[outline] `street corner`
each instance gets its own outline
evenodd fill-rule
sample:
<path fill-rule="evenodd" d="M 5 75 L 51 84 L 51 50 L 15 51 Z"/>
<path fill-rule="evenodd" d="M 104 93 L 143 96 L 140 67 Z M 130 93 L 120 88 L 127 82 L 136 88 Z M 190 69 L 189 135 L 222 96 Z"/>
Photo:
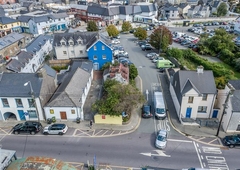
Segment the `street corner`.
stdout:
<path fill-rule="evenodd" d="M 12 130 L 12 127 L 8 126 L 10 127 L 1 127 L 0 130 L 0 135 L 3 135 L 10 134 Z"/>
<path fill-rule="evenodd" d="M 213 146 L 217 146 L 221 147 L 222 145 L 222 144 L 219 138 L 215 137 L 205 137 L 193 136 L 189 136 L 189 138 L 200 143 Z"/>
<path fill-rule="evenodd" d="M 114 136 L 123 135 L 129 133 L 129 131 L 114 130 L 106 129 L 96 129 L 92 128 L 91 130 L 89 127 L 89 130 L 75 129 L 73 136 L 78 137 L 107 137 Z"/>

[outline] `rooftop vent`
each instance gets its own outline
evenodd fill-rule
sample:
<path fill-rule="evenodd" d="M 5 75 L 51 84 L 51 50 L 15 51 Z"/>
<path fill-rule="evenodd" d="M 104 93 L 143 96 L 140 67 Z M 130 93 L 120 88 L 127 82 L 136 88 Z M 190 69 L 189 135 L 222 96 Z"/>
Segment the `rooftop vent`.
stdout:
<path fill-rule="evenodd" d="M 197 69 L 197 73 L 203 73 L 204 67 L 202 66 L 198 66 Z"/>

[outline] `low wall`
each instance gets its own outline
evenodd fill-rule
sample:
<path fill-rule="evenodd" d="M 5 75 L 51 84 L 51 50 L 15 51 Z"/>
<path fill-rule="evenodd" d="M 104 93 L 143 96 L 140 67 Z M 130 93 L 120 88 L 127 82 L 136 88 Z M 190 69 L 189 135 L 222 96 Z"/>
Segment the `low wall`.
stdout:
<path fill-rule="evenodd" d="M 118 125 L 122 125 L 122 116 L 116 116 L 104 115 L 96 114 L 94 117 L 94 123 L 97 124 L 111 124 Z"/>
<path fill-rule="evenodd" d="M 49 65 L 53 67 L 54 66 L 65 66 L 70 64 L 71 60 L 67 59 L 62 59 L 64 60 L 49 60 Z"/>

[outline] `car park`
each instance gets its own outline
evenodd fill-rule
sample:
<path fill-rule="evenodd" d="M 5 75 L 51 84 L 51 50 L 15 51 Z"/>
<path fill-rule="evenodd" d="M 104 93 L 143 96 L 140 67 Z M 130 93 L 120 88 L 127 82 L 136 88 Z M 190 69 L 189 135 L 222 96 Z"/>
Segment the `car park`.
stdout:
<path fill-rule="evenodd" d="M 113 44 L 120 44 L 120 40 L 116 39 L 114 39 L 110 42 Z"/>
<path fill-rule="evenodd" d="M 153 114 L 151 112 L 151 106 L 149 105 L 143 105 L 142 110 L 142 117 L 145 118 L 149 118 L 153 117 Z"/>
<path fill-rule="evenodd" d="M 59 123 L 55 123 L 57 124 L 54 124 L 47 126 L 43 129 L 43 134 L 46 135 L 50 135 L 48 134 L 53 135 L 62 135 L 66 133 L 68 129 L 68 126 L 65 124 Z"/>
<path fill-rule="evenodd" d="M 166 147 L 167 143 L 168 132 L 165 130 L 159 130 L 157 134 L 157 136 L 155 142 L 155 146 L 160 149 L 164 149 Z"/>
<path fill-rule="evenodd" d="M 152 46 L 149 44 L 144 44 L 146 45 L 142 45 L 141 48 L 143 51 L 150 50 L 152 50 Z"/>
<path fill-rule="evenodd" d="M 33 135 L 39 132 L 42 128 L 42 124 L 40 122 L 32 121 L 27 121 L 23 123 L 20 123 L 14 126 L 13 129 L 12 128 L 14 134 L 27 133 L 29 133 Z"/>
<path fill-rule="evenodd" d="M 122 57 L 129 58 L 128 52 L 124 51 L 125 52 L 120 52 L 116 55 L 114 56 L 118 58 Z"/>
<path fill-rule="evenodd" d="M 233 135 L 225 136 L 222 141 L 224 142 L 222 143 L 230 148 L 233 148 L 237 146 L 238 147 L 240 147 L 240 134 L 236 134 L 238 135 Z"/>

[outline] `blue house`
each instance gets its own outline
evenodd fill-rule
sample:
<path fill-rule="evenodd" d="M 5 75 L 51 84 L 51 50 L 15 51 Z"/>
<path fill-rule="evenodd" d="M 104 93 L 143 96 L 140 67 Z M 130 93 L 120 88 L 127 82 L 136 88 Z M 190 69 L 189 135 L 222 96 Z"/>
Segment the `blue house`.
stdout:
<path fill-rule="evenodd" d="M 107 45 L 108 44 L 102 41 L 103 40 L 98 39 L 90 45 L 87 49 L 88 57 L 89 60 L 93 62 L 93 70 L 100 70 L 104 64 L 109 62 L 112 63 L 113 63 L 113 55 L 111 47 Z"/>

